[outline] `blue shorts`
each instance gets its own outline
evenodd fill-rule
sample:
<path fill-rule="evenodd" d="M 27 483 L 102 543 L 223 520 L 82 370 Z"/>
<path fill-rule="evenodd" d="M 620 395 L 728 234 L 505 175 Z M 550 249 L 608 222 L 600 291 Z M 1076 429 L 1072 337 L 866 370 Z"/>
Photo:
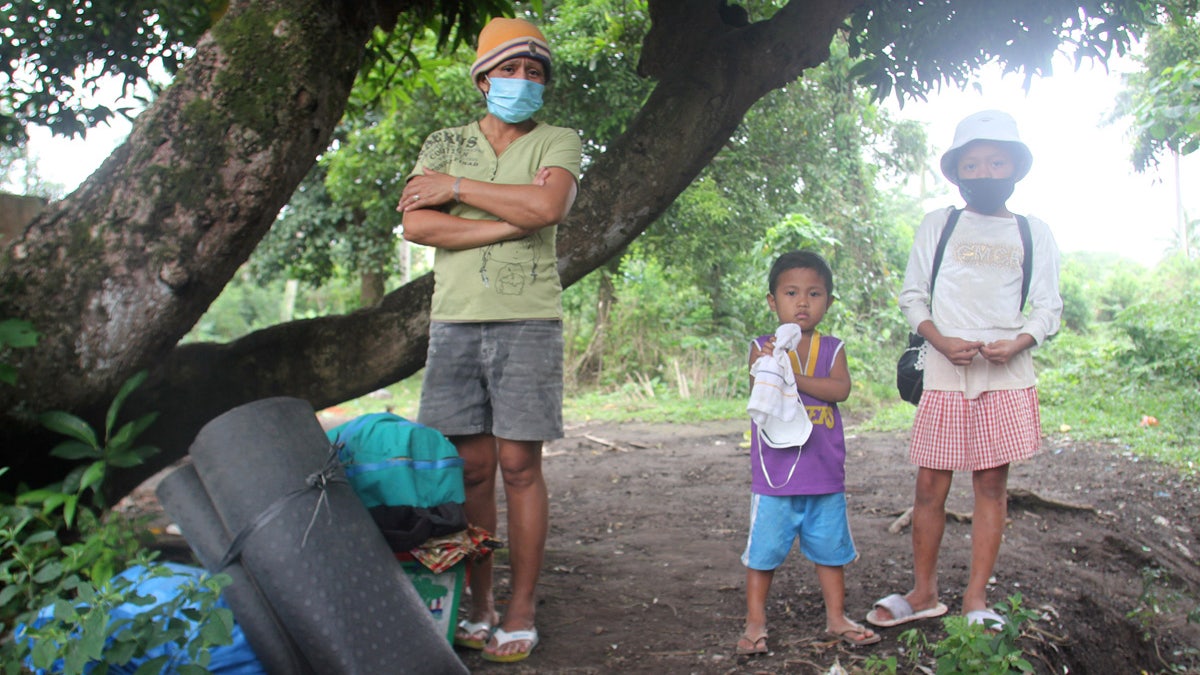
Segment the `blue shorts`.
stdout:
<path fill-rule="evenodd" d="M 820 495 L 772 496 L 753 494 L 751 505 L 751 525 L 746 548 L 741 559 L 743 564 L 752 569 L 765 571 L 777 569 L 782 564 L 798 535 L 802 554 L 815 564 L 831 567 L 838 567 L 852 562 L 857 556 L 848 523 L 844 492 Z"/>
<path fill-rule="evenodd" d="M 487 434 L 513 441 L 545 441 L 562 437 L 563 359 L 562 323 L 556 320 L 529 320 L 505 322 L 432 322 L 430 328 L 430 341 L 420 399 L 418 421 L 449 436 Z"/>

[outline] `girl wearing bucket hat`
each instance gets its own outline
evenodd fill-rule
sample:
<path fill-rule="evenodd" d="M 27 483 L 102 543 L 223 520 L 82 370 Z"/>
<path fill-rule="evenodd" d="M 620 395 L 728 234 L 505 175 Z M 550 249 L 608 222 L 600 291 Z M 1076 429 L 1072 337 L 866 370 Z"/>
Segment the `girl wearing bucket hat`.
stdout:
<path fill-rule="evenodd" d="M 945 526 L 945 503 L 954 471 L 971 471 L 974 496 L 970 570 L 960 609 L 970 622 L 994 631 L 1005 620 L 987 606 L 986 588 L 996 562 L 1006 519 L 1008 466 L 1030 457 L 1040 448 L 1040 421 L 1032 350 L 1059 329 L 1063 303 L 1058 290 L 1059 252 L 1049 227 L 1036 217 L 1023 218 L 1010 213 L 1005 205 L 1016 183 L 1028 174 L 1033 155 L 1019 137 L 1015 120 L 1004 112 L 988 110 L 971 115 L 958 124 L 952 145 L 941 158 L 941 170 L 966 200 L 965 210 L 943 209 L 926 215 L 915 237 L 898 303 L 912 329 L 924 337 L 924 391 L 918 404 L 910 441 L 910 461 L 918 466 L 912 521 L 914 584 L 908 594 L 893 594 L 878 601 L 866 620 L 887 627 L 944 614 L 948 608 L 939 601 L 937 561 Z M 947 234 L 939 266 L 934 268 L 944 230 Z M 1022 219 L 1028 221 L 1028 238 L 1023 232 Z"/>
<path fill-rule="evenodd" d="M 488 113 L 468 125 L 436 131 L 428 137 L 400 198 L 405 240 L 436 247 L 429 343 L 418 420 L 450 437 L 464 461 L 465 507 L 469 523 L 497 532 L 496 477 L 499 468 L 506 497 L 512 592 L 502 623 L 496 608 L 490 555 L 472 566 L 469 577 L 471 604 L 468 619 L 459 623 L 455 644 L 483 651 L 483 659 L 513 662 L 527 657 L 537 644 L 535 590 L 543 559 L 548 525 L 548 495 L 541 465 L 542 442 L 562 437 L 562 367 L 561 286 L 556 264 L 556 228 L 566 217 L 576 197 L 581 166 L 581 141 L 576 131 L 534 121 L 550 76 L 551 51 L 545 38 L 535 25 L 521 19 L 495 18 L 482 30 L 470 76 L 484 97 Z"/>

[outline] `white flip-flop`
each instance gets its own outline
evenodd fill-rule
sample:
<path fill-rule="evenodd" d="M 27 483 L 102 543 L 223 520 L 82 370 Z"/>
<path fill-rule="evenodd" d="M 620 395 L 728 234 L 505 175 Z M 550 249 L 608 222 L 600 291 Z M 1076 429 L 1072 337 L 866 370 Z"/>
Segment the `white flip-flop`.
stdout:
<path fill-rule="evenodd" d="M 966 616 L 969 625 L 981 625 L 987 630 L 991 630 L 998 631 L 1004 628 L 1006 622 L 1004 618 L 995 612 L 989 609 L 969 611 Z"/>
<path fill-rule="evenodd" d="M 890 627 L 928 618 L 934 618 L 944 615 L 948 610 L 947 606 L 939 602 L 934 606 L 923 610 L 915 611 L 903 595 L 896 593 L 881 599 L 875 603 L 873 607 L 885 609 L 892 615 L 891 619 L 880 619 L 876 609 L 872 609 L 866 616 L 866 620 L 873 625 L 880 627 Z"/>
<path fill-rule="evenodd" d="M 493 662 L 509 663 L 523 660 L 528 657 L 533 650 L 538 645 L 539 639 L 536 628 L 509 632 L 501 628 L 496 628 L 492 636 L 496 641 L 498 648 L 513 642 L 528 641 L 530 646 L 526 650 L 509 654 L 497 654 L 484 650 L 482 654 L 482 659 Z"/>

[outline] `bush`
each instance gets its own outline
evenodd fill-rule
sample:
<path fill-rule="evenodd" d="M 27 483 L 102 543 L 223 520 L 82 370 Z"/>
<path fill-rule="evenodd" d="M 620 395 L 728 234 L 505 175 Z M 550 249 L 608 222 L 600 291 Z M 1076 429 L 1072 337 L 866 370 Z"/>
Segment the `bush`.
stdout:
<path fill-rule="evenodd" d="M 126 382 L 110 406 L 102 438 L 82 420 L 65 412 L 49 412 L 40 417 L 46 426 L 69 437 L 50 453 L 69 460 L 86 460 L 56 485 L 20 492 L 12 503 L 0 504 L 0 634 L 8 634 L 21 625 L 14 639 L 0 639 L 0 667 L 6 673 L 23 673 L 25 665 L 71 674 L 89 672 L 95 664 L 122 665 L 171 644 L 175 653 L 186 653 L 197 667 L 181 666 L 170 672 L 204 672 L 209 646 L 231 642 L 232 613 L 217 606 L 221 589 L 230 582 L 227 576 L 207 577 L 184 589 L 177 597 L 130 618 L 113 618 L 114 609 L 123 606 L 147 606 L 155 600 L 137 592 L 136 585 L 116 574 L 132 565 L 150 566 L 157 554 L 146 550 L 138 534 L 142 529 L 119 518 L 104 518 L 103 481 L 110 468 L 134 466 L 158 449 L 136 445 L 137 438 L 155 419 L 154 413 L 118 427 L 119 410 L 126 398 L 145 378 L 143 371 Z M 148 672 L 159 672 L 170 657 L 162 656 L 147 662 Z M 162 568 L 149 568 L 151 575 L 173 574 Z"/>
<path fill-rule="evenodd" d="M 1153 366 L 1155 370 L 1170 377 L 1200 382 L 1200 291 L 1188 290 L 1181 297 L 1173 298 L 1160 296 L 1152 302 L 1144 302 L 1124 310 L 1117 315 L 1115 323 L 1129 336 L 1136 348 L 1131 355 L 1143 363 Z"/>

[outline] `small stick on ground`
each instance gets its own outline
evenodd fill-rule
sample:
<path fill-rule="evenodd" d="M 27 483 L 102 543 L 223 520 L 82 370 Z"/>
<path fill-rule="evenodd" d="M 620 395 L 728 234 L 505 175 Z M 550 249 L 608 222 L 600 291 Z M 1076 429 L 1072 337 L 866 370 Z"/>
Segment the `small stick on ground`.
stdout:
<path fill-rule="evenodd" d="M 619 452 L 629 452 L 629 449 L 615 442 L 611 441 L 588 434 L 584 434 L 583 438 L 608 448 L 611 450 Z"/>
<path fill-rule="evenodd" d="M 1016 505 L 1028 508 L 1043 508 L 1073 511 L 1087 511 L 1094 512 L 1095 508 L 1090 505 L 1072 503 L 1046 498 L 1028 490 L 1017 488 L 1008 489 L 1008 497 L 1010 505 Z"/>
<path fill-rule="evenodd" d="M 888 533 L 897 534 L 910 525 L 912 519 L 913 507 L 909 507 L 887 527 Z"/>

